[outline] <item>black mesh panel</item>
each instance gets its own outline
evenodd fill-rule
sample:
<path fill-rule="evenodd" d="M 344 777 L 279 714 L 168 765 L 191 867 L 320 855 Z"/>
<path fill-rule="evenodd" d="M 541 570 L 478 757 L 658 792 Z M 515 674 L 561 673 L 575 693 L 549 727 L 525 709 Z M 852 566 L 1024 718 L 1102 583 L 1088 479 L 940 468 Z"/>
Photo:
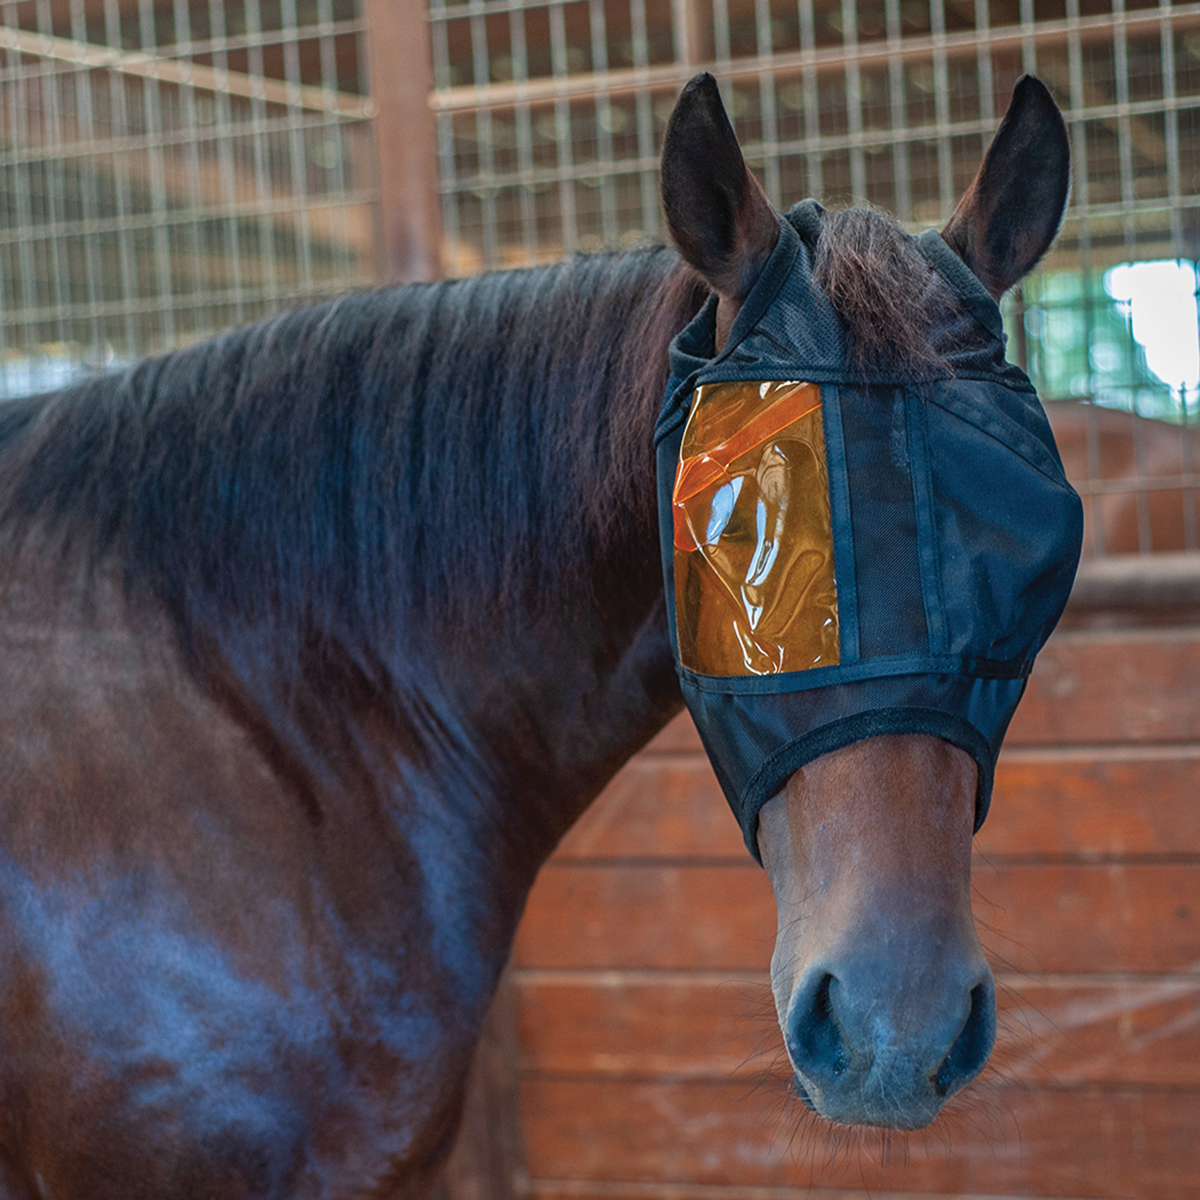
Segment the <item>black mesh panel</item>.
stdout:
<path fill-rule="evenodd" d="M 930 651 L 917 554 L 917 530 L 907 441 L 904 394 L 900 388 L 842 389 L 840 400 L 849 481 L 859 623 L 859 652 L 861 657 Z M 891 419 L 882 421 L 880 408 L 887 409 Z"/>

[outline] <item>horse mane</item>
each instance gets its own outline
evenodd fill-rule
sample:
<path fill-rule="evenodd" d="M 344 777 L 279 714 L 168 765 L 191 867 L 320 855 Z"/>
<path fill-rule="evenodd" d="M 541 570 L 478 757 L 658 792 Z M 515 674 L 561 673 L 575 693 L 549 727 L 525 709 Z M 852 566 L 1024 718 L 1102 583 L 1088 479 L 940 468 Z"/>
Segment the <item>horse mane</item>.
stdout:
<path fill-rule="evenodd" d="M 959 307 L 951 291 L 918 249 L 915 241 L 887 215 L 869 207 L 856 207 L 825 213 L 815 255 L 814 278 L 829 299 L 841 321 L 859 370 L 866 374 L 878 372 L 917 378 L 944 375 L 949 366 L 928 337 L 931 326 Z"/>
<path fill-rule="evenodd" d="M 632 521 L 653 537 L 656 504 L 650 432 L 667 374 L 666 345 L 703 302 L 706 286 L 669 248 L 576 257 L 554 265 L 356 294 L 278 316 L 47 396 L 0 407 L 0 518 L 10 550 L 35 526 L 93 564 L 117 563 L 129 595 L 150 596 L 172 615 L 189 652 L 196 632 L 229 624 L 274 630 L 282 660 L 312 641 L 367 647 L 436 621 L 451 634 L 476 627 L 481 610 L 501 616 L 560 601 L 564 588 L 578 587 Z M 932 313 L 953 299 L 909 237 L 882 213 L 859 208 L 826 214 L 814 268 L 866 368 L 888 363 L 914 375 L 945 372 L 947 366 L 926 337 Z"/>
<path fill-rule="evenodd" d="M 469 628 L 528 604 L 554 603 L 634 520 L 653 538 L 655 504 L 651 431 L 667 373 L 666 344 L 703 300 L 672 250 L 660 249 L 578 257 L 550 266 L 351 295 L 264 321 L 39 399 L 12 402 L 0 411 L 0 514 L 11 549 L 36 528 L 93 564 L 116 563 L 130 595 L 151 597 L 171 613 L 188 653 L 197 649 L 197 635 L 228 625 L 272 630 L 281 663 L 315 643 L 363 648 L 397 642 L 410 618 Z"/>

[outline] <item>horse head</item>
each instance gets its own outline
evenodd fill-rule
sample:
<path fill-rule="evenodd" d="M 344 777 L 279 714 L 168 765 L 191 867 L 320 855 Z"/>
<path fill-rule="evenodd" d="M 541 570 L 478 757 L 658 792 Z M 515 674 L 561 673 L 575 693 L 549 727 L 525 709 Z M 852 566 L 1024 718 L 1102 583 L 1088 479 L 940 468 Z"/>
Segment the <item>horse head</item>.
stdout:
<path fill-rule="evenodd" d="M 995 755 L 1035 654 L 1062 611 L 1078 557 L 1081 517 L 1029 381 L 1004 360 L 998 298 L 1042 257 L 1059 229 L 1069 186 L 1069 144 L 1061 115 L 1043 84 L 1024 78 L 971 186 L 943 231 L 912 238 L 869 209 L 833 214 L 808 201 L 780 220 L 747 167 L 711 76 L 687 86 L 669 123 L 661 168 L 664 206 L 674 242 L 715 295 L 672 346 L 672 380 L 658 430 L 662 537 L 674 642 L 685 694 L 750 848 L 768 871 L 779 911 L 771 984 L 799 1095 L 830 1120 L 911 1129 L 924 1127 L 985 1066 L 995 1035 L 994 981 L 979 944 L 971 908 L 971 840 L 986 810 Z M 806 515 L 789 526 L 775 517 L 789 505 Z M 828 478 L 811 466 L 828 455 Z"/>

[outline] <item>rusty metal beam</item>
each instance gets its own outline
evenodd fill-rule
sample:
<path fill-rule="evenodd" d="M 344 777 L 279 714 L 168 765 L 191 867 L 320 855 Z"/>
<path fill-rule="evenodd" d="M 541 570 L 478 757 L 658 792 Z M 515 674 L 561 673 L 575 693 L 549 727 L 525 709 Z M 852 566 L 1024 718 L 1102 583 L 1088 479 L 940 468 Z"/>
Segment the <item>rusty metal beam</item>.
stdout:
<path fill-rule="evenodd" d="M 366 119 L 373 115 L 373 108 L 368 98 L 310 86 L 294 86 L 281 80 L 210 67 L 203 64 L 140 51 L 130 52 L 60 37 L 45 35 L 0 25 L 0 49 L 64 64 L 69 67 L 113 71 L 124 75 L 206 91 L 262 100 L 270 104 L 286 105 L 352 119 Z"/>
<path fill-rule="evenodd" d="M 429 106 L 432 78 L 425 0 L 364 0 L 370 89 L 375 107 L 375 134 L 378 164 L 380 229 L 380 277 L 386 282 L 434 280 L 442 275 L 442 233 L 434 118 Z"/>
<path fill-rule="evenodd" d="M 1088 609 L 1193 606 L 1200 605 L 1200 551 L 1160 552 L 1150 554 L 1115 555 L 1087 560 L 1081 564 L 1070 599 L 1070 604 L 1074 610 Z"/>

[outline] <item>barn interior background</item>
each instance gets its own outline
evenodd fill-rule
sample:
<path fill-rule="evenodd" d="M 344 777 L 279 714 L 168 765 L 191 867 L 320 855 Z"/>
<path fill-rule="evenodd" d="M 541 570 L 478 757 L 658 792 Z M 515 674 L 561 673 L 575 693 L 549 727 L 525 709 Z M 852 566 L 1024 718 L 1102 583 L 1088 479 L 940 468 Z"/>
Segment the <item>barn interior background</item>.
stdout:
<path fill-rule="evenodd" d="M 535 889 L 481 1061 L 467 1131 L 447 1184 L 454 1195 L 694 1200 L 944 1196 L 1180 1199 L 1200 1194 L 1200 594 L 1194 425 L 1200 411 L 1196 260 L 1200 253 L 1200 4 L 1150 0 L 347 0 L 0 0 L 0 394 L 21 396 L 285 307 L 365 285 L 539 262 L 659 236 L 655 151 L 678 87 L 702 66 L 716 73 L 748 157 L 773 199 L 871 200 L 917 228 L 943 221 L 972 175 L 1018 74 L 1033 70 L 1053 87 L 1070 125 L 1076 173 L 1068 222 L 1047 264 L 1006 302 L 1011 356 L 1029 369 L 1051 407 L 1069 469 L 1088 506 L 1088 558 L 1064 625 L 1042 657 L 1003 756 L 992 815 L 978 839 L 977 912 L 1005 996 L 997 1065 L 938 1129 L 906 1139 L 831 1132 L 803 1119 L 789 1102 L 766 984 L 775 913 L 764 875 L 747 859 L 689 725 L 680 719 L 625 769 L 548 866 Z"/>

